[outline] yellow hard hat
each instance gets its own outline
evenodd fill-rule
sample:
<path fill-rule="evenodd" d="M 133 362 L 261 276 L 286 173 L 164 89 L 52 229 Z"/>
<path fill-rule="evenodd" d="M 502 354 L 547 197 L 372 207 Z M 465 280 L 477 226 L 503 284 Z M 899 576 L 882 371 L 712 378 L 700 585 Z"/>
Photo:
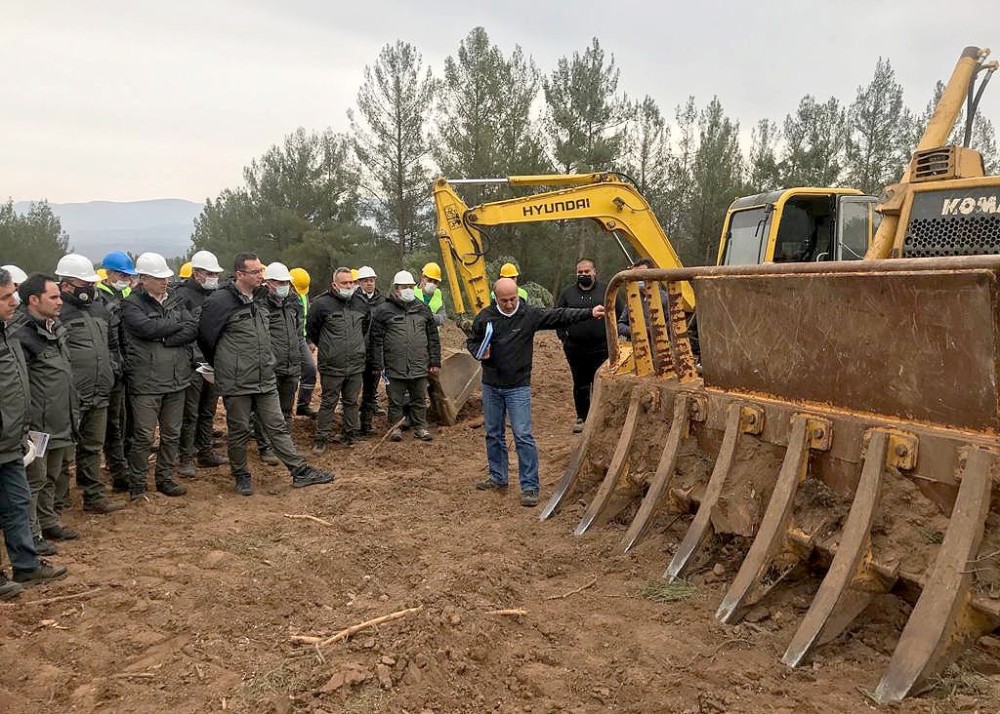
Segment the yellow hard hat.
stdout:
<path fill-rule="evenodd" d="M 352 276 L 352 280 L 357 280 L 358 278 L 358 269 L 352 267 L 351 272 Z"/>
<path fill-rule="evenodd" d="M 107 278 L 107 273 L 106 269 L 102 268 L 100 268 L 95 271 L 96 273 L 99 277 L 101 281 L 105 281 Z"/>
<path fill-rule="evenodd" d="M 300 295 L 308 294 L 311 280 L 309 273 L 304 268 L 292 268 L 289 272 L 291 276 L 291 281 L 296 291 Z"/>
<path fill-rule="evenodd" d="M 508 262 L 503 264 L 500 269 L 499 275 L 503 278 L 515 278 L 519 276 L 518 268 L 512 263 Z"/>
<path fill-rule="evenodd" d="M 190 261 L 184 263 L 181 267 L 178 274 L 180 278 L 184 278 L 184 279 L 192 277 L 192 264 Z"/>
<path fill-rule="evenodd" d="M 435 262 L 429 262 L 422 267 L 422 274 L 428 278 L 440 282 L 442 277 L 441 267 Z"/>

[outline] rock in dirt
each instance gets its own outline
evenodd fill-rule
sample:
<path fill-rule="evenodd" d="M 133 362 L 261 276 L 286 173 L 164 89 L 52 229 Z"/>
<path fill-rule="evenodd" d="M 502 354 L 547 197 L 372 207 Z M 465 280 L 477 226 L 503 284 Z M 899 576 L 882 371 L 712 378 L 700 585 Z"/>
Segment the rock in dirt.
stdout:
<path fill-rule="evenodd" d="M 382 688 L 387 690 L 392 688 L 393 685 L 390 668 L 384 664 L 380 664 L 376 666 L 376 673 L 379 683 Z"/>
<path fill-rule="evenodd" d="M 227 552 L 218 550 L 214 550 L 205 555 L 202 561 L 201 567 L 205 569 L 217 569 L 233 556 Z"/>
<path fill-rule="evenodd" d="M 722 577 L 726 571 L 725 566 L 720 563 L 716 563 L 713 567 L 712 572 L 716 577 Z"/>
<path fill-rule="evenodd" d="M 767 607 L 758 606 L 753 608 L 745 615 L 744 620 L 751 623 L 759 623 L 771 618 L 771 614 Z"/>
<path fill-rule="evenodd" d="M 365 667 L 361 663 L 347 663 L 340 667 L 320 689 L 321 692 L 329 693 L 337 691 L 346 686 L 351 686 L 362 683 L 368 678 L 369 674 Z"/>

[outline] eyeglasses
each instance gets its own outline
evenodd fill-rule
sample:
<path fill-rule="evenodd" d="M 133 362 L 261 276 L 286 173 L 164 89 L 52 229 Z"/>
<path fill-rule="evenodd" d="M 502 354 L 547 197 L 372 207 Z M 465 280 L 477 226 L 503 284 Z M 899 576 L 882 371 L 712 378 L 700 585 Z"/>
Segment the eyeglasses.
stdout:
<path fill-rule="evenodd" d="M 262 275 L 265 269 L 261 268 L 262 269 L 250 270 L 238 270 L 237 272 L 253 275 Z"/>

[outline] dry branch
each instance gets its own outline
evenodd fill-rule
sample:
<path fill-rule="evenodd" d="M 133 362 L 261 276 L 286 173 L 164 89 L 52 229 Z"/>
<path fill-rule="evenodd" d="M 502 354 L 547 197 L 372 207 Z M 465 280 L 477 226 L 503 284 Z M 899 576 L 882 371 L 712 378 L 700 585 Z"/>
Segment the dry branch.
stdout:
<path fill-rule="evenodd" d="M 309 644 L 314 645 L 318 648 L 326 647 L 339 641 L 350 637 L 360 631 L 422 611 L 423 605 L 418 607 L 401 610 L 348 627 L 326 638 L 321 637 L 296 635 L 289 638 L 293 644 Z"/>
<path fill-rule="evenodd" d="M 404 416 L 398 420 L 395 424 L 391 426 L 381 438 L 371 449 L 368 454 L 368 458 L 371 458 L 386 440 L 396 429 L 400 428 L 407 418 Z"/>
<path fill-rule="evenodd" d="M 591 587 L 597 583 L 598 579 L 599 578 L 595 577 L 592 580 L 582 586 L 563 594 L 545 597 L 545 600 L 551 600 L 564 599 Z"/>
<path fill-rule="evenodd" d="M 105 589 L 100 587 L 77 593 L 24 602 L 22 605 L 43 605 L 66 601 L 73 599 L 88 597 Z"/>
<path fill-rule="evenodd" d="M 498 610 L 492 610 L 487 612 L 486 615 L 505 616 L 523 616 L 528 614 L 527 610 L 523 609 L 500 609 Z"/>
<path fill-rule="evenodd" d="M 335 524 L 320 518 L 306 514 L 283 514 L 284 518 L 294 519 L 309 520 L 328 527 L 333 527 Z"/>

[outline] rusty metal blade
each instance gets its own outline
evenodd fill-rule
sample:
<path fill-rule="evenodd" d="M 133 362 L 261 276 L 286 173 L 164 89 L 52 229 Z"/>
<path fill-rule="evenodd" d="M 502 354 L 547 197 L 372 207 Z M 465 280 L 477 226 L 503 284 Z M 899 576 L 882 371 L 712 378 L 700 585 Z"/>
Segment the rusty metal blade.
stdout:
<path fill-rule="evenodd" d="M 993 456 L 983 449 L 970 448 L 967 454 L 964 471 L 947 530 L 922 593 L 909 618 L 885 673 L 875 692 L 874 699 L 881 704 L 900 701 L 912 692 L 921 690 L 930 679 L 938 674 L 974 639 L 988 629 L 970 607 L 970 589 L 973 578 L 970 562 L 976 557 L 983 535 L 990 502 Z"/>
<path fill-rule="evenodd" d="M 621 475 L 627 470 L 628 454 L 634 438 L 640 407 L 641 390 L 633 389 L 626 416 L 611 462 L 604 478 L 597 492 L 591 501 L 580 523 L 574 531 L 574 535 L 581 536 L 596 522 L 601 522 L 613 516 L 613 513 L 607 513 L 611 508 Z"/>
<path fill-rule="evenodd" d="M 682 576 L 693 556 L 701 547 L 711 530 L 711 518 L 733 464 L 740 433 L 741 404 L 736 401 L 729 407 L 723 441 L 704 495 L 696 514 L 672 560 L 663 575 L 669 582 Z"/>
<path fill-rule="evenodd" d="M 641 541 L 673 477 L 677 461 L 681 440 L 687 431 L 689 418 L 689 398 L 683 394 L 677 394 L 675 398 L 672 422 L 656 471 L 638 511 L 629 528 L 624 539 L 625 553 Z"/>
<path fill-rule="evenodd" d="M 593 436 L 597 429 L 599 424 L 603 423 L 603 415 L 599 407 L 604 389 L 604 382 L 609 366 L 607 362 L 597 373 L 592 387 L 591 402 L 591 408 L 578 444 L 570 460 L 551 497 L 539 516 L 539 520 L 546 520 L 556 512 L 565 498 L 572 493 L 577 481 Z"/>
<path fill-rule="evenodd" d="M 781 660 L 789 667 L 797 667 L 815 646 L 836 637 L 867 605 L 878 592 L 878 588 L 870 587 L 874 575 L 864 579 L 868 588 L 851 588 L 865 569 L 865 558 L 870 552 L 870 534 L 878 502 L 889 441 L 889 433 L 878 428 L 872 432 L 865 457 L 859 484 L 832 563 L 807 613 Z"/>
<path fill-rule="evenodd" d="M 798 484 L 805 476 L 808 463 L 809 445 L 806 416 L 797 415 L 792 418 L 787 450 L 771 497 L 757 533 L 748 553 L 716 614 L 716 618 L 722 622 L 729 624 L 738 620 L 753 602 L 753 596 L 768 568 L 774 554 L 780 546 L 784 538 Z"/>

